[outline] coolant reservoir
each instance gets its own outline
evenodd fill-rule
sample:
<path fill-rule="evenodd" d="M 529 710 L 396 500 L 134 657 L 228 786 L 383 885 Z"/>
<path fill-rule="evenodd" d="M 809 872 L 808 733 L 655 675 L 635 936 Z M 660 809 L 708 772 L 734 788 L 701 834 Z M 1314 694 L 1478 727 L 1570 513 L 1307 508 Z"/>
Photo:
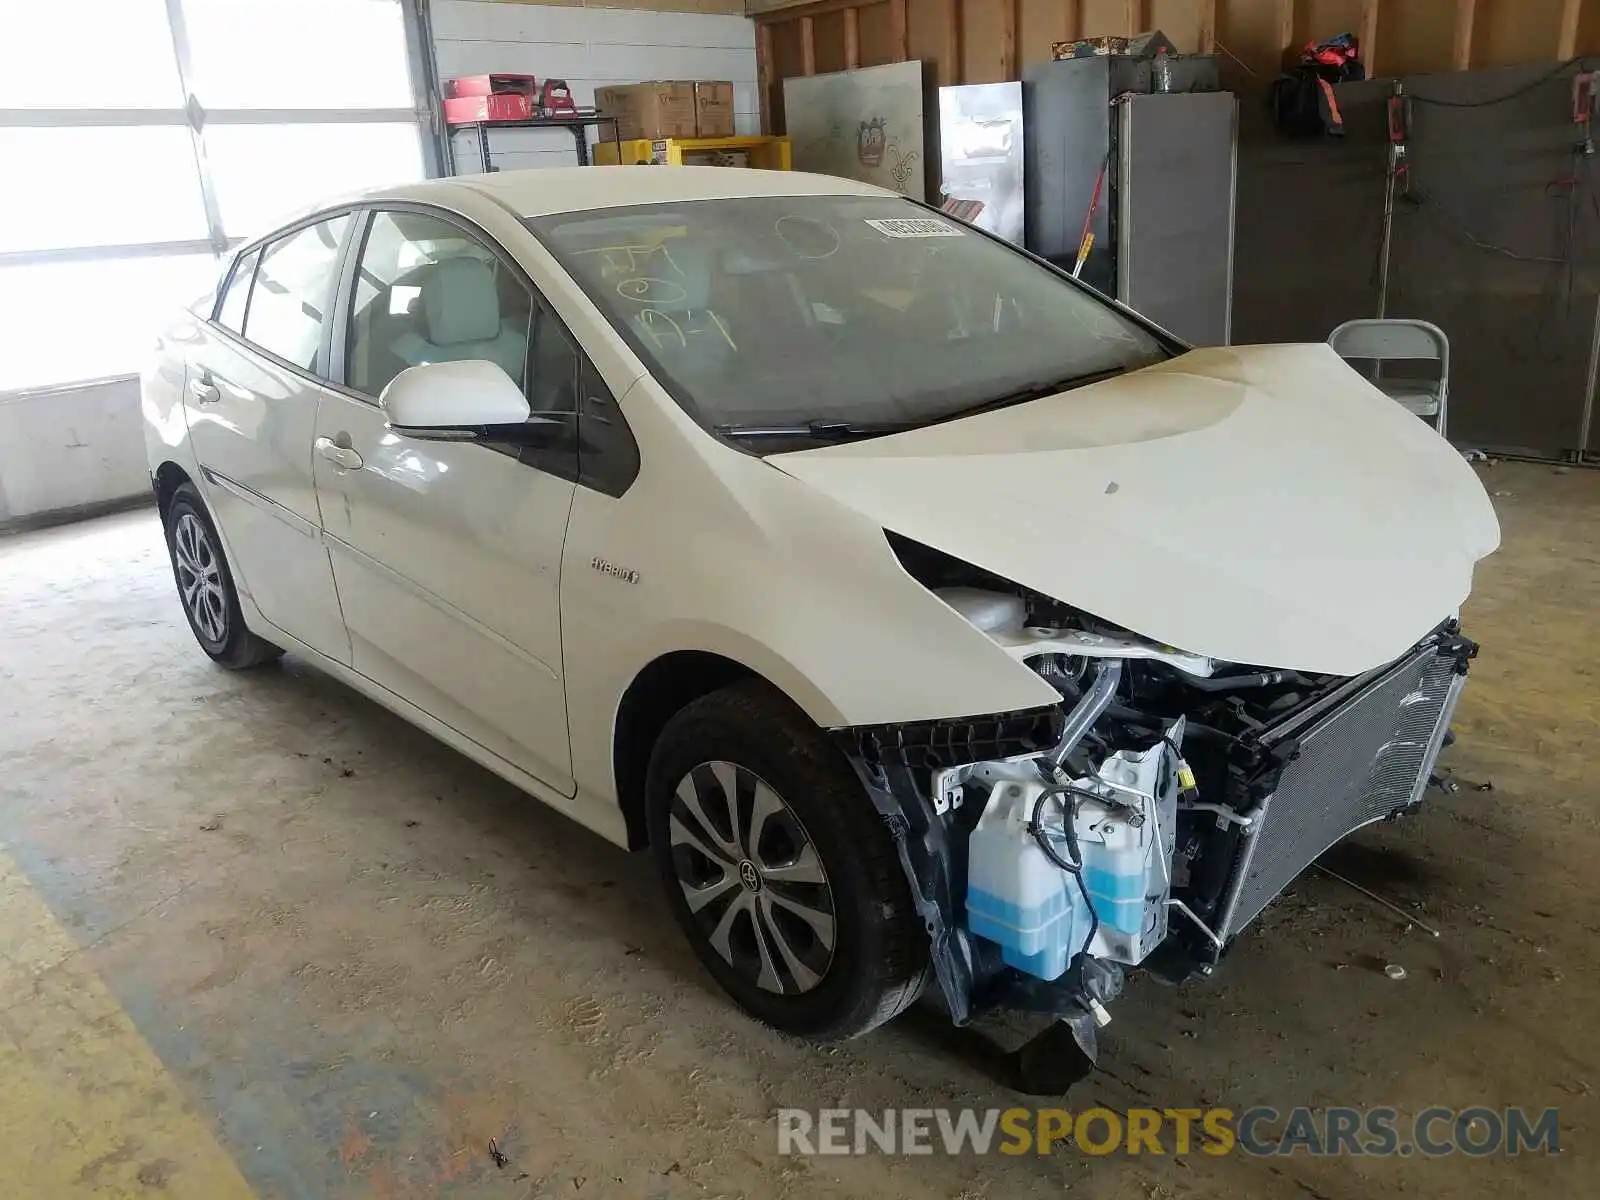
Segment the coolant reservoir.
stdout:
<path fill-rule="evenodd" d="M 1100 923 L 1092 953 L 1121 963 L 1138 964 L 1166 937 L 1176 818 L 1176 768 L 1162 743 L 1144 752 L 1121 751 L 1102 764 L 1094 780 L 1079 781 L 1116 801 L 1085 799 L 1077 806 L 1075 828 L 1083 865 L 1083 877 Z M 1173 727 L 1180 737 L 1183 728 Z"/>
<path fill-rule="evenodd" d="M 1051 862 L 1028 827 L 1034 805 L 1047 788 L 1031 769 L 1015 764 L 981 764 L 972 778 L 994 782 L 983 813 L 968 842 L 967 926 L 972 933 L 1000 944 L 1005 963 L 1046 980 L 1058 979 L 1077 953 L 1086 949 L 1095 957 L 1132 965 L 1140 964 L 1166 937 L 1178 785 L 1175 764 L 1164 741 L 1145 751 L 1120 751 L 1103 762 L 1093 776 L 1075 780 L 1071 815 L 1088 903 L 1074 875 Z M 1040 817 L 1047 830 L 1054 830 L 1062 854 L 1070 856 L 1061 823 L 1065 807 L 1052 799 Z M 1183 736 L 1181 720 L 1167 732 L 1173 745 Z M 1091 927 L 1096 927 L 1093 943 L 1085 946 Z"/>
<path fill-rule="evenodd" d="M 1100 922 L 1094 949 L 1095 955 L 1131 965 L 1141 962 L 1166 936 L 1171 844 L 1169 834 L 1144 814 L 1160 811 L 1147 806 L 1134 812 L 1086 801 L 1079 807 L 1077 827 L 1084 879 Z"/>
<path fill-rule="evenodd" d="M 971 932 L 999 944 L 1005 963 L 1045 980 L 1057 979 L 1084 945 L 1091 920 L 1075 880 L 1050 861 L 1027 828 L 1032 804 L 1041 789 L 1013 782 L 1000 782 L 993 788 L 983 814 L 969 838 L 968 855 L 967 925 Z"/>

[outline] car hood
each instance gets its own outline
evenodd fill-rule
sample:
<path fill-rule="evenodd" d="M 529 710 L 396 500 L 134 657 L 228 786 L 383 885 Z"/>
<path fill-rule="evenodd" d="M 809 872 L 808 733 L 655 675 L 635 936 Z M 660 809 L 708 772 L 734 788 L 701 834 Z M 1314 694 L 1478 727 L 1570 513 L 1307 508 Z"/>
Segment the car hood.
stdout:
<path fill-rule="evenodd" d="M 1352 675 L 1393 660 L 1456 611 L 1469 592 L 1475 563 L 1498 547 L 1499 527 L 1491 503 L 1472 469 L 1450 445 L 1355 372 L 1323 344 L 1199 349 L 1157 365 L 1049 398 L 890 436 L 767 457 L 767 462 L 891 530 L 1167 645 L 1237 663 Z"/>

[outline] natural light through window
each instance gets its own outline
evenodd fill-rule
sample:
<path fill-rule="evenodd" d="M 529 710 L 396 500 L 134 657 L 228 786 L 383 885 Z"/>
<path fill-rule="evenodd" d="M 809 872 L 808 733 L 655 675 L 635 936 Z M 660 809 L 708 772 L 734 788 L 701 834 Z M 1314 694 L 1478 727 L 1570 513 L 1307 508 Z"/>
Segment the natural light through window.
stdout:
<path fill-rule="evenodd" d="M 26 171 L 30 186 L 0 186 L 0 393 L 139 372 L 161 323 L 179 306 L 213 287 L 234 247 L 292 212 L 338 192 L 423 177 L 425 167 L 407 48 L 405 8 L 398 0 L 80 0 L 57 6 L 33 0 L 0 0 L 0 160 Z M 186 37 L 175 37 L 168 10 L 178 13 Z"/>

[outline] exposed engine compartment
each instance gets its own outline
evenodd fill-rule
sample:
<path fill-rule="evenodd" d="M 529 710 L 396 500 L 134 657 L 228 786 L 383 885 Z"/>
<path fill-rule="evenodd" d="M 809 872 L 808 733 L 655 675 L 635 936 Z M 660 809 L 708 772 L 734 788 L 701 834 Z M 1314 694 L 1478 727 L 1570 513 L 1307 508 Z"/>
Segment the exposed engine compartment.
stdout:
<path fill-rule="evenodd" d="M 936 807 L 961 811 L 955 823 L 983 852 L 993 839 L 983 835 L 1003 811 L 1027 810 L 1026 826 L 1045 862 L 1070 874 L 1095 930 L 1082 951 L 1126 965 L 1139 965 L 1167 939 L 1169 908 L 1186 916 L 1188 932 L 1201 937 L 1191 956 L 1196 963 L 1215 961 L 1222 943 L 1206 920 L 1217 911 L 1238 840 L 1273 787 L 1285 753 L 1271 754 L 1250 740 L 1343 683 L 1343 679 L 1219 664 L 1149 644 L 1044 598 L 964 587 L 934 589 L 955 608 L 990 622 L 984 632 L 1012 646 L 1029 636 L 1053 647 L 1072 634 L 1096 639 L 1086 652 L 1068 653 L 1052 648 L 1022 659 L 1060 692 L 1069 721 L 1061 743 L 1037 758 L 936 772 L 931 785 Z M 1108 847 L 1136 848 L 1137 863 Z M 1076 885 L 1097 874 L 1101 891 Z M 1108 907 L 1123 919 L 1099 920 Z"/>
<path fill-rule="evenodd" d="M 1093 1024 L 1103 1024 L 1125 967 L 1145 967 L 1175 979 L 1210 970 L 1242 928 L 1325 849 L 1362 825 L 1408 812 L 1421 801 L 1475 647 L 1448 620 L 1399 660 L 1353 678 L 1219 662 L 1150 641 L 927 547 L 890 535 L 907 571 L 1061 694 L 1059 709 L 849 731 L 859 768 L 886 813 L 904 820 L 902 859 L 929 927 L 938 974 L 957 1022 L 988 1005 L 1033 1008 L 1079 1023 L 1078 1042 L 1092 1060 Z"/>

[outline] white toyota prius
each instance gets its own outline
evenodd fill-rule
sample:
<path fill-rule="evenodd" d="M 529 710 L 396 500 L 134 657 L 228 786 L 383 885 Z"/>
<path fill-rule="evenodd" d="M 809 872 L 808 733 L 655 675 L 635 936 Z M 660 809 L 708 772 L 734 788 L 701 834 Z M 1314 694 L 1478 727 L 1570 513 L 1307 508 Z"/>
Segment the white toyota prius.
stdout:
<path fill-rule="evenodd" d="M 236 251 L 213 294 L 169 324 L 142 387 L 150 464 L 182 606 L 202 649 L 225 667 L 254 667 L 287 651 L 318 665 L 622 847 L 650 849 L 675 916 L 709 972 L 743 1008 L 784 1031 L 825 1039 L 861 1034 L 908 1007 L 932 978 L 956 1023 L 996 1006 L 1058 1017 L 1030 1055 L 1082 1072 L 1128 968 L 1205 975 L 1266 905 L 1328 846 L 1365 824 L 1411 812 L 1422 800 L 1476 646 L 1459 633 L 1456 613 L 1500 531 L 1485 492 L 1460 454 L 1321 345 L 1193 349 L 1026 253 L 889 192 L 830 177 L 706 168 L 587 168 L 429 181 L 332 201 Z"/>

